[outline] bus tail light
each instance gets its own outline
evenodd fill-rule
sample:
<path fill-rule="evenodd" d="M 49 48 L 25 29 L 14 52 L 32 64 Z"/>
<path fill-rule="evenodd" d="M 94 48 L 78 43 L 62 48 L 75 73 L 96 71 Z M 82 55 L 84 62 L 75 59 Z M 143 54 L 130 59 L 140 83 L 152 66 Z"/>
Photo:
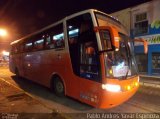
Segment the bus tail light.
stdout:
<path fill-rule="evenodd" d="M 104 89 L 111 92 L 117 92 L 121 91 L 121 89 L 120 85 L 108 84 L 102 84 L 102 89 Z"/>

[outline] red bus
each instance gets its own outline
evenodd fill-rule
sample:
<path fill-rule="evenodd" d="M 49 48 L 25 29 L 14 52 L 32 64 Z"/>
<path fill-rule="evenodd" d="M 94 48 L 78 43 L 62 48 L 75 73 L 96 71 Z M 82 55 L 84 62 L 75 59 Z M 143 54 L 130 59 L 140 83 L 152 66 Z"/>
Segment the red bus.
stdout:
<path fill-rule="evenodd" d="M 99 108 L 110 108 L 114 106 L 118 105 L 122 103 L 128 99 L 137 91 L 139 84 L 139 79 L 137 67 L 133 50 L 133 41 L 129 38 L 127 33 L 125 29 L 121 23 L 115 18 L 97 10 L 90 9 L 68 16 L 63 19 L 40 30 L 21 39 L 15 41 L 11 43 L 11 47 L 10 58 L 9 63 L 10 71 L 16 74 L 17 77 L 22 77 L 26 78 L 50 88 L 54 90 L 55 94 L 59 96 L 67 95 L 76 99 L 80 101 Z M 147 45 L 145 43 L 144 48 L 146 53 L 147 49 Z M 144 42 L 146 41 L 138 40 L 140 41 Z"/>

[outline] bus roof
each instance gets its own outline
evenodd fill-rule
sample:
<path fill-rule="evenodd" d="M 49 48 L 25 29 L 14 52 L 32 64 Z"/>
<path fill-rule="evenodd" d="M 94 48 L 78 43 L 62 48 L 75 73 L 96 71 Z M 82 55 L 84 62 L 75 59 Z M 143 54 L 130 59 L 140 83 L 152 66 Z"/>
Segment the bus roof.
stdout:
<path fill-rule="evenodd" d="M 25 36 L 21 38 L 10 43 L 10 45 L 13 45 L 19 43 L 21 40 L 22 42 L 24 38 L 25 39 L 29 37 L 37 34 L 42 32 L 43 31 L 44 31 L 58 24 L 64 22 L 62 21 L 67 20 L 80 15 L 82 14 L 89 13 L 97 12 L 105 15 L 109 17 L 115 21 L 121 24 L 119 20 L 116 18 L 110 15 L 95 9 L 86 9 L 88 10 L 81 11 L 65 17 L 63 19 L 59 20 L 58 21 L 43 28 L 37 31 L 35 31 L 35 32 Z"/>

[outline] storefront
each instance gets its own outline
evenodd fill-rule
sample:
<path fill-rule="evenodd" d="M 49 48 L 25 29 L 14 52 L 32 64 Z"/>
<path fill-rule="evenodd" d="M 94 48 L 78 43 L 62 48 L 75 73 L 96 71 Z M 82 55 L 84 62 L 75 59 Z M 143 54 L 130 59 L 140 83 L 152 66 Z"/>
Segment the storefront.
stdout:
<path fill-rule="evenodd" d="M 148 42 L 148 54 L 144 54 L 143 51 L 144 53 L 143 49 L 143 45 L 141 44 L 136 44 L 135 42 L 135 53 L 138 66 L 139 70 L 139 72 L 143 74 L 154 75 L 160 75 L 160 34 L 156 34 L 154 35 L 149 35 L 138 37 L 134 37 L 137 38 L 143 38 L 147 40 Z"/>

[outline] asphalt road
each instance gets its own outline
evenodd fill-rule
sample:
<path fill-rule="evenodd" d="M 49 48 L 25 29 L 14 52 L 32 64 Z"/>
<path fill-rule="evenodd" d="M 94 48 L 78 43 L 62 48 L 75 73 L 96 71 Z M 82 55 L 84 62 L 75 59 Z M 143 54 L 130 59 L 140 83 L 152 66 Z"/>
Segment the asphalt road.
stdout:
<path fill-rule="evenodd" d="M 138 115 L 137 118 L 143 118 L 149 116 L 143 115 L 144 113 L 149 114 L 147 113 L 153 114 L 157 113 L 156 117 L 153 118 L 160 118 L 160 88 L 141 86 L 136 94 L 126 102 L 119 106 L 109 109 L 98 109 L 82 103 L 69 97 L 60 98 L 54 95 L 49 89 L 35 83 L 31 81 L 24 79 L 16 80 L 15 75 L 10 72 L 9 72 L 8 68 L 2 67 L 0 67 L 0 77 L 8 82 L 9 82 L 15 86 L 20 88 L 26 92 L 40 102 L 47 107 L 47 108 L 56 110 L 57 112 L 62 113 L 67 117 L 72 118 L 83 118 L 93 119 L 102 118 L 106 118 L 110 116 L 105 114 L 115 113 L 113 114 L 129 114 L 127 118 L 135 118 L 136 113 L 140 114 L 142 113 L 142 115 Z M 125 116 L 122 118 L 126 118 L 125 115 L 111 115 L 119 118 L 123 116 Z M 151 115 L 154 116 L 156 115 Z"/>

